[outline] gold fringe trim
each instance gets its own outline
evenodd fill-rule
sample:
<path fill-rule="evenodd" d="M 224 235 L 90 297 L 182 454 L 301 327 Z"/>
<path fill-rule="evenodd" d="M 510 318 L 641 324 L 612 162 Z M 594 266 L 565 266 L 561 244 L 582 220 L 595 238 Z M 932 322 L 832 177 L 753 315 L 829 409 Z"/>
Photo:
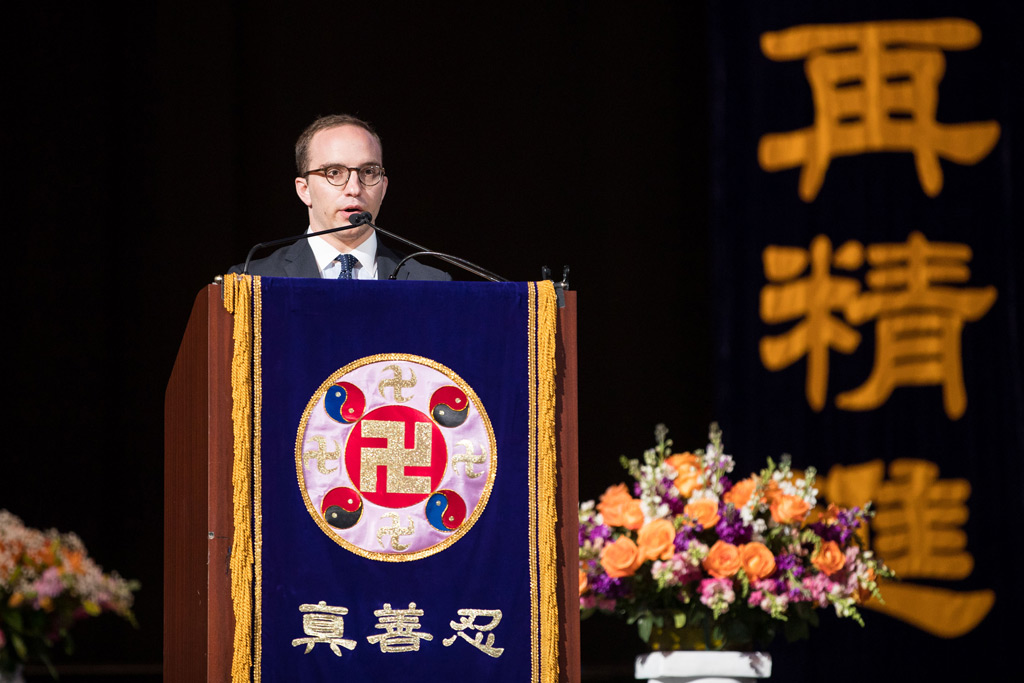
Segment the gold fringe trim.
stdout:
<path fill-rule="evenodd" d="M 537 408 L 538 535 L 540 631 L 540 683 L 557 683 L 559 672 L 559 617 L 557 601 L 558 576 L 556 527 L 557 519 L 557 474 L 556 470 L 557 454 L 555 427 L 555 341 L 557 317 L 557 301 L 552 281 L 537 282 L 536 372 L 537 382 L 536 404 Z"/>
<path fill-rule="evenodd" d="M 537 286 L 533 283 L 527 283 L 528 301 L 528 390 L 529 394 L 528 411 L 528 503 L 527 507 L 528 519 L 528 547 L 529 559 L 531 628 L 530 632 L 531 680 L 535 683 L 540 680 L 540 671 L 541 649 L 539 645 L 540 639 L 540 609 L 538 579 L 539 560 L 538 549 L 537 462 L 538 442 L 537 395 L 538 391 L 537 368 Z"/>
<path fill-rule="evenodd" d="M 253 277 L 246 275 L 227 275 L 224 281 L 224 307 L 234 315 L 233 336 L 233 353 L 231 371 L 233 437 L 233 512 L 234 530 L 230 560 L 231 578 L 231 594 L 235 620 L 232 672 L 232 683 L 248 683 L 252 666 L 253 563 L 252 520 L 252 481 L 250 476 L 252 461 L 252 367 L 253 354 L 252 323 L 252 297 Z"/>
<path fill-rule="evenodd" d="M 253 479 L 253 548 L 255 565 L 252 608 L 254 627 L 253 659 L 252 664 L 253 674 L 252 683 L 262 683 L 262 676 L 262 554 L 262 457 L 261 453 L 262 435 L 261 427 L 262 403 L 262 335 L 262 293 L 260 277 L 256 276 L 253 291 L 253 364 L 253 431 L 252 465 Z"/>

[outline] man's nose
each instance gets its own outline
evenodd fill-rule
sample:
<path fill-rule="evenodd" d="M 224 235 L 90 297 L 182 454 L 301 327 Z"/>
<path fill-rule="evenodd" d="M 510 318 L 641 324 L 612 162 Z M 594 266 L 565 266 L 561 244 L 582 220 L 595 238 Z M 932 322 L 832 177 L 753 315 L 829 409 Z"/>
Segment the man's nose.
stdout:
<path fill-rule="evenodd" d="M 349 173 L 349 177 L 343 189 L 346 195 L 356 195 L 361 194 L 363 188 L 362 184 L 359 180 L 357 172 L 353 171 Z"/>

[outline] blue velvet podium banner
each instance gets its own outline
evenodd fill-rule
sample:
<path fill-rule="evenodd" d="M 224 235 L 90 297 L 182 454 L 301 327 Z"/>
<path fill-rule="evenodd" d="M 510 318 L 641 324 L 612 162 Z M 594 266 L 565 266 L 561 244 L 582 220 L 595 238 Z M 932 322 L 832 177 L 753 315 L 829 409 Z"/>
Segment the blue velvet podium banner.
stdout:
<path fill-rule="evenodd" d="M 342 282 L 254 277 L 234 284 L 252 297 L 243 305 L 252 316 L 249 334 L 236 323 L 236 347 L 251 345 L 253 370 L 248 387 L 252 389 L 251 483 L 245 482 L 246 466 L 236 468 L 236 541 L 232 564 L 237 625 L 234 680 L 299 681 L 554 680 L 557 676 L 557 613 L 554 596 L 553 389 L 554 293 L 549 283 Z M 235 382 L 236 422 L 243 393 Z M 252 572 L 241 558 L 251 549 Z M 237 441 L 246 442 L 245 430 L 236 426 Z"/>

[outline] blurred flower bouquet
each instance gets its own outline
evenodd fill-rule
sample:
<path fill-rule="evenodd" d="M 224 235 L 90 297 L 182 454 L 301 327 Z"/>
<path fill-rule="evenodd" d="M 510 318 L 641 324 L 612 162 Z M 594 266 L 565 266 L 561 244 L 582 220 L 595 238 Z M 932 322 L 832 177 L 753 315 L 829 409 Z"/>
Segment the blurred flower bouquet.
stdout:
<path fill-rule="evenodd" d="M 68 631 L 76 621 L 105 612 L 113 612 L 135 625 L 131 607 L 137 584 L 123 579 L 115 573 L 105 574 L 88 556 L 80 539 L 72 533 L 61 534 L 54 530 L 43 532 L 26 527 L 19 518 L 0 508 L 0 672 L 12 672 L 27 661 L 38 660 L 46 664 L 56 678 L 49 656 L 50 651 L 61 642 L 68 653 L 73 647 Z"/>
<path fill-rule="evenodd" d="M 817 625 L 816 610 L 831 605 L 839 616 L 864 624 L 856 605 L 879 595 L 877 578 L 893 576 L 890 570 L 861 543 L 855 532 L 871 517 L 871 509 L 816 508 L 815 469 L 799 474 L 790 469 L 788 456 L 743 480 L 732 482 L 733 459 L 722 451 L 721 431 L 713 423 L 707 449 L 673 455 L 664 424 L 655 428 L 657 446 L 644 453 L 643 461 L 622 457 L 622 464 L 636 481 L 631 490 L 624 484 L 609 487 L 596 505 L 591 500 L 580 505 L 579 515 L 580 606 L 583 619 L 597 610 L 625 617 L 653 649 L 748 649 L 754 644 L 767 645 L 781 626 L 790 641 L 808 637 L 810 625 Z"/>

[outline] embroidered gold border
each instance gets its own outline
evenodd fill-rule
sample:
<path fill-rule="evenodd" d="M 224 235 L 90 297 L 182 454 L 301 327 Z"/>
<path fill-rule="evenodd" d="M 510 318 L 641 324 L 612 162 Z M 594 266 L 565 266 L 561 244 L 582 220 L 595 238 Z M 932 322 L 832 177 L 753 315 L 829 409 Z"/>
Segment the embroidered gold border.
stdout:
<path fill-rule="evenodd" d="M 537 454 L 537 491 L 539 587 L 540 640 L 540 683 L 555 683 L 558 679 L 559 615 L 557 601 L 558 574 L 556 525 L 557 521 L 557 453 L 555 429 L 555 346 L 557 302 L 552 281 L 537 282 L 536 396 Z"/>
<path fill-rule="evenodd" d="M 528 283 L 528 373 L 529 395 L 528 428 L 529 432 L 528 461 L 529 516 L 528 527 L 531 627 L 531 681 L 539 681 L 541 650 L 538 645 L 540 637 L 540 609 L 538 589 L 538 552 L 536 495 L 537 429 L 537 391 L 536 306 L 537 296 L 535 283 Z"/>
<path fill-rule="evenodd" d="M 334 542 L 357 555 L 368 559 L 389 562 L 402 562 L 418 560 L 445 550 L 457 541 L 473 527 L 487 505 L 494 483 L 498 465 L 495 438 L 491 422 L 477 394 L 459 375 L 441 363 L 417 355 L 395 353 L 370 355 L 352 362 L 331 374 L 320 386 L 310 399 L 302 415 L 296 437 L 295 453 L 297 479 L 304 503 L 314 521 Z M 455 532 L 437 544 L 413 553 L 385 553 L 365 550 L 338 536 L 321 516 L 309 497 L 305 487 L 302 454 L 302 446 L 308 421 L 312 411 L 329 388 L 345 375 L 360 367 L 382 361 L 403 361 L 417 364 L 434 369 L 449 378 L 465 392 L 480 414 L 488 436 L 491 456 L 487 482 L 471 515 Z"/>
<path fill-rule="evenodd" d="M 253 442 L 254 548 L 255 571 L 254 580 L 254 612 L 255 630 L 253 677 L 253 683 L 261 683 L 262 639 L 262 467 L 261 449 L 262 431 L 262 298 L 261 279 L 258 275 L 255 279 L 253 313 L 254 317 L 253 364 L 254 405 L 253 422 L 254 444 Z"/>
<path fill-rule="evenodd" d="M 253 374 L 253 360 L 252 291 L 259 291 L 259 279 L 244 275 L 228 276 L 224 279 L 224 306 L 233 316 L 233 351 L 231 363 L 233 445 L 232 486 L 233 532 L 230 563 L 231 577 L 231 595 L 235 622 L 232 663 L 232 682 L 241 683 L 249 681 L 252 667 L 253 641 L 253 556 L 252 529 L 252 480 L 250 476 L 253 454 Z"/>

